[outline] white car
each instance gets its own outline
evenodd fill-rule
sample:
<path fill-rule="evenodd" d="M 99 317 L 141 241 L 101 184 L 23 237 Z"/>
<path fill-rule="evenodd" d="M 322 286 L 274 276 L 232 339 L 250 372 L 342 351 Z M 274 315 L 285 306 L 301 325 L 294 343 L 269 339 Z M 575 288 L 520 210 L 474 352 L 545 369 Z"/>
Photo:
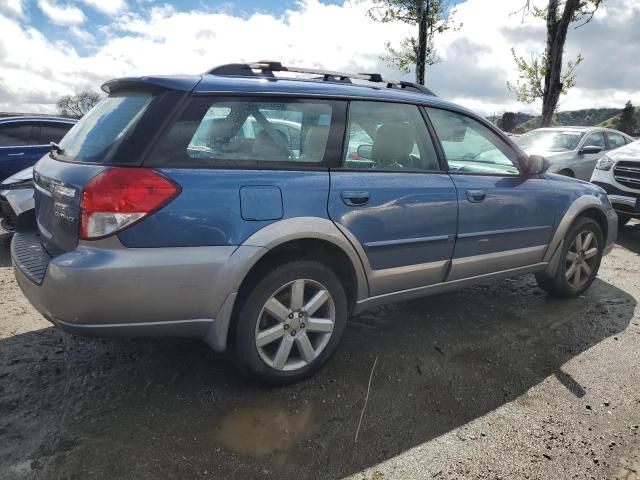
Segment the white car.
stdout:
<path fill-rule="evenodd" d="M 8 232 L 14 232 L 16 225 L 17 216 L 24 212 L 34 208 L 34 195 L 32 179 L 33 173 L 33 168 L 29 167 L 5 179 L 0 185 L 0 227 Z"/>
<path fill-rule="evenodd" d="M 603 188 L 607 193 L 610 201 L 617 213 L 620 226 L 624 225 L 632 218 L 640 218 L 640 141 L 636 141 L 614 151 L 609 152 L 599 159 L 591 178 L 591 182 Z"/>

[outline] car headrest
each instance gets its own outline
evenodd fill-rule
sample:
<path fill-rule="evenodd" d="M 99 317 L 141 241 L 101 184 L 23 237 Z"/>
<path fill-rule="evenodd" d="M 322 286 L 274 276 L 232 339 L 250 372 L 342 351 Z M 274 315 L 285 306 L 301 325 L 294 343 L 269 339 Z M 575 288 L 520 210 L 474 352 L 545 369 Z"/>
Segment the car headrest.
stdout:
<path fill-rule="evenodd" d="M 301 160 L 313 162 L 319 162 L 323 160 L 329 135 L 329 126 L 313 126 L 308 129 L 303 146 L 302 151 Z"/>
<path fill-rule="evenodd" d="M 373 144 L 372 151 L 372 156 L 374 160 L 386 162 L 406 160 L 414 146 L 414 140 L 411 128 L 408 124 L 402 123 L 382 124 L 377 130 Z"/>

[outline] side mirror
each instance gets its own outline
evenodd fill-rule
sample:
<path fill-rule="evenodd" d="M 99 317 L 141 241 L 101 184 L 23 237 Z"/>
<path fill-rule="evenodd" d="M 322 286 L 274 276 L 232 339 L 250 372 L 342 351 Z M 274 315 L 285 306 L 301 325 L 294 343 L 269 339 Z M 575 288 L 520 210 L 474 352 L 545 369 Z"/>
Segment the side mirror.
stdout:
<path fill-rule="evenodd" d="M 549 168 L 550 164 L 547 159 L 540 155 L 529 155 L 525 163 L 526 167 L 526 176 L 532 176 L 539 175 L 545 172 Z"/>
<path fill-rule="evenodd" d="M 372 153 L 373 149 L 373 145 L 369 144 L 363 144 L 358 146 L 357 150 L 357 154 L 358 154 L 360 158 L 371 160 L 373 157 Z"/>
<path fill-rule="evenodd" d="M 596 154 L 602 151 L 602 147 L 600 146 L 592 145 L 588 145 L 579 150 L 579 154 L 583 155 L 584 154 Z"/>

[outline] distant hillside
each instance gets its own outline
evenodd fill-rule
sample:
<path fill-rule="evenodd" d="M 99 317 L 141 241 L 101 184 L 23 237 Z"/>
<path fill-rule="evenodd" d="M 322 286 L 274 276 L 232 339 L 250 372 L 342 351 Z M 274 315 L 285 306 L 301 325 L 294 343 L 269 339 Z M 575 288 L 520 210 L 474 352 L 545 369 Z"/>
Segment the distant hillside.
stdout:
<path fill-rule="evenodd" d="M 596 109 L 585 109 L 573 111 L 559 112 L 554 116 L 553 126 L 594 126 L 610 120 L 614 117 L 618 118 L 622 109 L 614 108 L 600 108 Z M 526 122 L 518 125 L 527 131 L 539 127 L 540 120 L 540 116 L 530 117 Z"/>
<path fill-rule="evenodd" d="M 615 115 L 607 119 L 599 124 L 597 125 L 607 128 L 617 128 L 620 119 L 621 111 Z M 640 107 L 635 107 L 634 118 L 636 129 L 635 133 L 636 135 L 640 134 Z"/>
<path fill-rule="evenodd" d="M 533 117 L 532 115 L 525 113 L 521 112 L 517 112 L 513 114 L 515 115 L 514 121 L 516 126 L 523 124 Z M 492 116 L 487 117 L 493 124 L 499 125 L 500 120 L 501 122 L 502 115 Z"/>

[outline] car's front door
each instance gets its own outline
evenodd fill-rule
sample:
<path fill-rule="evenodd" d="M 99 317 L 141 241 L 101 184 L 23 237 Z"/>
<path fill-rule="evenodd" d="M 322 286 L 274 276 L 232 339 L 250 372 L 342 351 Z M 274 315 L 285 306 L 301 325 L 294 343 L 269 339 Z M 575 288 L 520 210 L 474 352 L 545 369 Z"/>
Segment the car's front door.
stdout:
<path fill-rule="evenodd" d="M 33 164 L 32 157 L 32 150 L 30 146 L 34 133 L 33 125 L 28 122 L 14 122 L 10 123 L 0 124 L 0 181 Z"/>
<path fill-rule="evenodd" d="M 447 161 L 449 173 L 457 189 L 459 210 L 458 229 L 451 269 L 446 280 L 455 280 L 528 266 L 541 262 L 556 222 L 555 202 L 544 177 L 525 178 L 518 170 L 517 152 L 486 125 L 462 113 L 428 107 L 427 111 Z"/>
<path fill-rule="evenodd" d="M 414 105 L 379 102 L 353 101 L 350 105 L 345 150 L 342 166 L 331 171 L 331 183 L 329 199 L 329 216 L 351 240 L 362 246 L 365 263 L 368 267 L 370 292 L 372 296 L 424 286 L 442 281 L 447 271 L 453 250 L 457 225 L 457 203 L 455 187 L 451 179 L 441 167 L 426 123 L 418 107 Z"/>
<path fill-rule="evenodd" d="M 573 166 L 575 177 L 587 181 L 589 181 L 592 175 L 597 160 L 603 156 L 607 147 L 603 130 L 590 133 L 586 136 L 579 146 L 577 159 Z M 601 151 L 596 153 L 581 153 L 582 148 L 589 146 L 601 147 Z"/>

